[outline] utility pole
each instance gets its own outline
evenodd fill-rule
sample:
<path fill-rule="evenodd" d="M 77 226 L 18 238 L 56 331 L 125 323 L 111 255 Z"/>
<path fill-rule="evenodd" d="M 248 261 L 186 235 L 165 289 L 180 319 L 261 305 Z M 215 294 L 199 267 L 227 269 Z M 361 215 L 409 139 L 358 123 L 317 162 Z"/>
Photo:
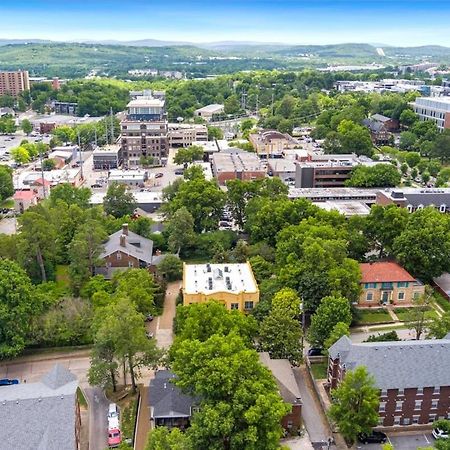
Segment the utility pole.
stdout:
<path fill-rule="evenodd" d="M 114 144 L 114 120 L 112 106 L 110 109 L 110 113 L 111 131 L 111 144 Z"/>
<path fill-rule="evenodd" d="M 80 172 L 81 179 L 84 180 L 83 171 L 83 162 L 81 150 L 81 142 L 79 130 L 77 130 L 78 143 L 79 151 Z"/>
<path fill-rule="evenodd" d="M 40 148 L 39 152 L 41 168 L 41 172 L 43 188 L 43 197 L 45 200 L 46 196 L 46 190 L 44 174 L 43 165 L 42 151 Z"/>
<path fill-rule="evenodd" d="M 274 91 L 272 91 L 271 109 L 271 114 L 273 117 L 274 113 Z"/>

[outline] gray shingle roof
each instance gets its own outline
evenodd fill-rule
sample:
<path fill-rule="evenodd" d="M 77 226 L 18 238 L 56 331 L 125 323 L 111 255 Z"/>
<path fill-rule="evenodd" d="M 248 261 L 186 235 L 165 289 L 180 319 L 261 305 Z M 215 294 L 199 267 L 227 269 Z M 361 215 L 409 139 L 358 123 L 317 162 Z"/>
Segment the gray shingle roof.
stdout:
<path fill-rule="evenodd" d="M 75 376 L 61 366 L 55 368 L 39 382 L 0 387 L 0 449 L 5 450 L 75 450 L 75 421 L 76 391 L 78 384 Z"/>
<path fill-rule="evenodd" d="M 424 207 L 432 205 L 439 207 L 439 206 L 444 205 L 450 206 L 450 194 L 447 192 L 440 192 L 412 193 L 406 191 L 402 192 L 410 205 L 417 206 L 421 203 Z"/>
<path fill-rule="evenodd" d="M 337 341 L 329 350 L 330 358 L 335 359 L 339 353 L 341 364 L 345 363 L 347 369 L 352 370 L 358 366 L 366 366 L 369 372 L 375 377 L 376 385 L 381 389 L 450 386 L 450 332 L 444 339 L 411 341 L 360 343 L 352 343 L 348 337 L 344 336 Z"/>
<path fill-rule="evenodd" d="M 370 119 L 364 119 L 363 122 L 364 125 L 369 128 L 372 132 L 376 133 L 384 130 L 384 124 L 381 122 Z"/>
<path fill-rule="evenodd" d="M 152 408 L 152 418 L 187 417 L 191 417 L 191 408 L 196 402 L 195 398 L 182 393 L 180 389 L 176 386 L 172 382 L 175 377 L 173 373 L 167 370 L 160 370 L 155 373 L 155 378 L 150 381 L 149 390 L 149 404 Z"/>
<path fill-rule="evenodd" d="M 391 120 L 390 118 L 380 114 L 373 114 L 370 118 L 375 121 L 385 123 L 383 122 L 387 122 Z"/>
<path fill-rule="evenodd" d="M 119 250 L 149 264 L 152 262 L 153 245 L 153 241 L 145 238 L 129 230 L 128 234 L 125 238 L 125 247 L 120 245 L 120 239 L 123 233 L 122 229 L 109 236 L 108 240 L 104 246 L 104 250 L 100 257 L 103 258 L 112 254 Z"/>

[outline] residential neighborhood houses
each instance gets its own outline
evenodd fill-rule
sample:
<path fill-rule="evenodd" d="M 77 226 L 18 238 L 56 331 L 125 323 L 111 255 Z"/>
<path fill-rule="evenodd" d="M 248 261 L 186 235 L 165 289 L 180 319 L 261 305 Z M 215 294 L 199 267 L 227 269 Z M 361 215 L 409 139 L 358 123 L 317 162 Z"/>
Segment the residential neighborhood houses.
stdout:
<path fill-rule="evenodd" d="M 202 80 L 172 80 L 177 89 L 189 89 L 181 103 L 169 83 L 164 90 L 151 82 L 115 80 L 120 87 L 90 81 L 99 91 L 110 89 L 122 102 L 80 122 L 76 117 L 84 102 L 45 101 L 32 131 L 27 129 L 28 116 L 14 109 L 14 130 L 0 134 L 0 196 L 0 303 L 6 308 L 0 331 L 0 411 L 7 448 L 146 449 L 165 448 L 171 440 L 187 450 L 199 448 L 345 448 L 356 443 L 398 441 L 398 448 L 412 448 L 408 439 L 442 442 L 450 415 L 447 348 L 450 344 L 450 228 L 449 145 L 445 127 L 428 120 L 415 91 L 428 95 L 420 82 L 385 84 L 365 94 L 366 85 L 338 80 L 311 93 L 302 75 L 295 74 L 296 86 L 304 86 L 305 99 L 290 89 L 277 95 L 275 87 L 293 82 L 273 83 L 268 99 L 257 85 L 264 105 L 249 106 L 240 75 L 229 75 L 227 87 L 208 79 L 207 88 L 219 90 L 186 107 L 189 98 L 198 96 Z M 367 410 L 355 412 L 352 395 L 341 395 L 356 376 Z M 35 114 L 31 103 L 26 111 L 30 118 Z M 425 99 L 445 103 L 439 96 Z M 16 422 L 25 432 L 17 435 Z M 263 72 L 262 78 L 280 76 Z"/>

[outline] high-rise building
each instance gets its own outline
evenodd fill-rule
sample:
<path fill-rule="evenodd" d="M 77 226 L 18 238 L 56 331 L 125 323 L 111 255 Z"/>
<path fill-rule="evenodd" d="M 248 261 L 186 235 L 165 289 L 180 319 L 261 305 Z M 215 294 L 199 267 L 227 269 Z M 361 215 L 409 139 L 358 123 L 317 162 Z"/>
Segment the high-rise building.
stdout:
<path fill-rule="evenodd" d="M 141 157 L 151 157 L 160 161 L 167 157 L 168 147 L 168 124 L 164 97 L 157 98 L 150 96 L 141 96 L 129 102 L 127 106 L 127 114 L 125 119 L 121 121 L 121 142 L 124 164 L 125 167 L 137 167 L 140 163 Z"/>
<path fill-rule="evenodd" d="M 412 105 L 415 113 L 419 115 L 420 120 L 430 120 L 435 122 L 440 131 L 450 128 L 450 97 L 418 97 Z"/>
<path fill-rule="evenodd" d="M 27 71 L 0 71 L 0 95 L 8 94 L 16 97 L 22 92 L 30 89 L 29 75 Z"/>

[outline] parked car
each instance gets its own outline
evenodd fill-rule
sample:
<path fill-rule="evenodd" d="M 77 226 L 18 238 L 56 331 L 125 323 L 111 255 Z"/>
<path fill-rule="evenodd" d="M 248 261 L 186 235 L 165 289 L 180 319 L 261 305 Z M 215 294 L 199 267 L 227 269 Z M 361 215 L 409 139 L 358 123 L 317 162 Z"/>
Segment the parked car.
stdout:
<path fill-rule="evenodd" d="M 436 427 L 432 430 L 432 434 L 435 439 L 448 439 L 449 437 L 449 432 L 438 427 Z"/>
<path fill-rule="evenodd" d="M 99 184 L 93 184 L 92 183 L 91 188 L 100 188 L 103 187 Z"/>
<path fill-rule="evenodd" d="M 358 436 L 358 440 L 363 443 L 365 444 L 374 443 L 383 443 L 387 442 L 387 436 L 385 433 L 377 431 L 372 431 L 372 433 L 370 434 L 361 434 Z"/>
<path fill-rule="evenodd" d="M 155 176 L 155 178 L 160 178 L 164 176 L 164 174 L 162 173 L 156 173 Z"/>
<path fill-rule="evenodd" d="M 309 357 L 310 356 L 323 356 L 323 349 L 321 348 L 316 348 L 312 347 L 314 348 L 310 348 L 307 353 Z"/>
<path fill-rule="evenodd" d="M 147 314 L 145 318 L 145 322 L 149 322 L 153 321 L 154 318 L 153 315 L 149 314 Z"/>
<path fill-rule="evenodd" d="M 111 418 L 119 418 L 119 409 L 117 405 L 118 404 L 112 403 L 109 404 L 108 413 L 108 419 Z"/>
<path fill-rule="evenodd" d="M 4 386 L 15 385 L 19 384 L 19 380 L 15 379 L 0 379 L 0 386 Z"/>
<path fill-rule="evenodd" d="M 219 224 L 220 227 L 230 227 L 233 225 L 228 221 L 220 221 Z"/>
<path fill-rule="evenodd" d="M 119 422 L 119 418 L 117 417 L 108 417 L 108 430 L 119 429 L 120 429 Z"/>
<path fill-rule="evenodd" d="M 111 448 L 117 448 L 121 443 L 121 434 L 120 430 L 116 428 L 117 429 L 114 429 L 108 430 L 108 447 Z"/>
<path fill-rule="evenodd" d="M 183 175 L 184 173 L 184 169 L 176 169 L 174 173 L 176 174 L 174 175 Z"/>

